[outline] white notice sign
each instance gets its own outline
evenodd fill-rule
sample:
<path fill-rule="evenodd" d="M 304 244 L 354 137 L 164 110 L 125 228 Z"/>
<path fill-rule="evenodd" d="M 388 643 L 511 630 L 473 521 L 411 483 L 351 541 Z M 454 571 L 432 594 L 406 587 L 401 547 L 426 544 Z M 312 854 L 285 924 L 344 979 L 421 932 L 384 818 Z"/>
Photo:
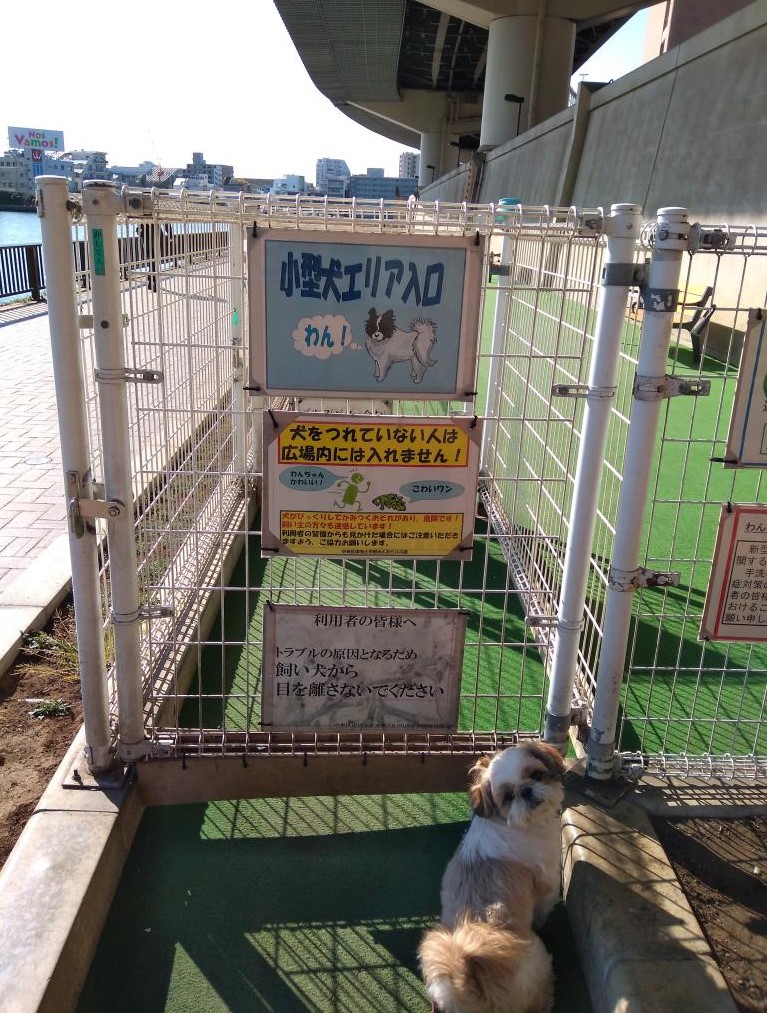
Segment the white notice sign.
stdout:
<path fill-rule="evenodd" d="M 264 607 L 263 704 L 262 726 L 269 730 L 377 730 L 384 729 L 450 731 L 456 730 L 467 613 L 456 609 L 358 608 L 270 605 Z"/>
<path fill-rule="evenodd" d="M 711 574 L 702 620 L 700 638 L 718 641 L 767 641 L 767 506 L 730 504 L 722 508 Z"/>
<path fill-rule="evenodd" d="M 767 312 L 760 309 L 750 309 L 730 424 L 725 461 L 726 467 L 767 467 L 767 335 L 765 331 Z"/>

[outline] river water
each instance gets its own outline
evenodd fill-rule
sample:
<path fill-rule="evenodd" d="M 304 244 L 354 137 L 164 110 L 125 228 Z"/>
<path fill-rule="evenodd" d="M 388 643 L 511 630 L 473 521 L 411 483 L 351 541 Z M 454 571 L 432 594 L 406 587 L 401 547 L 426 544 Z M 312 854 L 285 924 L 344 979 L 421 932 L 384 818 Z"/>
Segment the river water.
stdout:
<path fill-rule="evenodd" d="M 0 246 L 20 244 L 41 243 L 40 222 L 35 212 L 0 211 Z"/>

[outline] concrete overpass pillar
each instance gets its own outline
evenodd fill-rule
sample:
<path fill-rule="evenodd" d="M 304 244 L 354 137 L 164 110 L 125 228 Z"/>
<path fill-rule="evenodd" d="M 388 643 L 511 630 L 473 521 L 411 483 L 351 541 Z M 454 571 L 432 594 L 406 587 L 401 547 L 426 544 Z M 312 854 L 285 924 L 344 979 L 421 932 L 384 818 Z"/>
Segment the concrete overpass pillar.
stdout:
<path fill-rule="evenodd" d="M 422 188 L 429 185 L 442 174 L 442 148 L 443 134 L 441 129 L 437 131 L 431 131 L 421 132 L 419 172 L 419 187 Z"/>
<path fill-rule="evenodd" d="M 499 18 L 490 22 L 480 141 L 480 150 L 489 150 L 516 137 L 520 133 L 565 108 L 567 104 L 576 33 L 575 23 L 569 19 L 546 17 L 540 14 Z"/>

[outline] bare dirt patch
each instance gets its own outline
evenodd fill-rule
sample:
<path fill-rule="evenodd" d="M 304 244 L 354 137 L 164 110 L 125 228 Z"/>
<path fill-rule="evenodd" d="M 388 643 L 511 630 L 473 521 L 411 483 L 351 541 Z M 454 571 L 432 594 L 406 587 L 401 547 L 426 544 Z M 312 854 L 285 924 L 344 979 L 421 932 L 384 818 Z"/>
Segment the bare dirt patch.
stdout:
<path fill-rule="evenodd" d="M 0 676 L 0 866 L 2 866 L 81 724 L 82 712 L 72 620 L 68 610 L 64 608 L 53 620 L 45 634 L 30 639 L 28 645 L 11 668 Z"/>
<path fill-rule="evenodd" d="M 654 820 L 655 829 L 709 943 L 739 1010 L 749 1013 L 763 1013 L 767 1008 L 767 815 L 754 815 L 735 819 L 692 818 L 677 820 Z"/>

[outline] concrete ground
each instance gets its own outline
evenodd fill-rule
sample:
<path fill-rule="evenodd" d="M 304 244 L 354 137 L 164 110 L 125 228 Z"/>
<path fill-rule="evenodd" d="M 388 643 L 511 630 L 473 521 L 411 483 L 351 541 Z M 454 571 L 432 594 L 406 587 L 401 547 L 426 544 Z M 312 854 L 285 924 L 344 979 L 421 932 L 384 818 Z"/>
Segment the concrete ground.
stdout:
<path fill-rule="evenodd" d="M 736 1008 L 689 906 L 647 819 L 647 799 L 654 797 L 653 805 L 668 805 L 666 786 L 608 807 L 592 797 L 577 773 L 572 774 L 563 834 L 565 896 L 596 1013 L 628 1013 L 632 1011 L 732 1013 Z M 73 790 L 72 769 L 82 769 L 82 737 L 77 737 L 0 874 L 0 996 L 6 1013 L 65 1012 L 74 1008 L 142 813 L 129 780 L 106 786 L 87 781 Z M 42 626 L 59 600 L 68 592 L 69 566 L 64 501 L 46 319 L 39 306 L 0 310 L 0 406 L 3 436 L 0 442 L 0 671 L 8 668 L 17 654 L 24 632 Z M 674 813 L 684 814 L 676 800 Z"/>

